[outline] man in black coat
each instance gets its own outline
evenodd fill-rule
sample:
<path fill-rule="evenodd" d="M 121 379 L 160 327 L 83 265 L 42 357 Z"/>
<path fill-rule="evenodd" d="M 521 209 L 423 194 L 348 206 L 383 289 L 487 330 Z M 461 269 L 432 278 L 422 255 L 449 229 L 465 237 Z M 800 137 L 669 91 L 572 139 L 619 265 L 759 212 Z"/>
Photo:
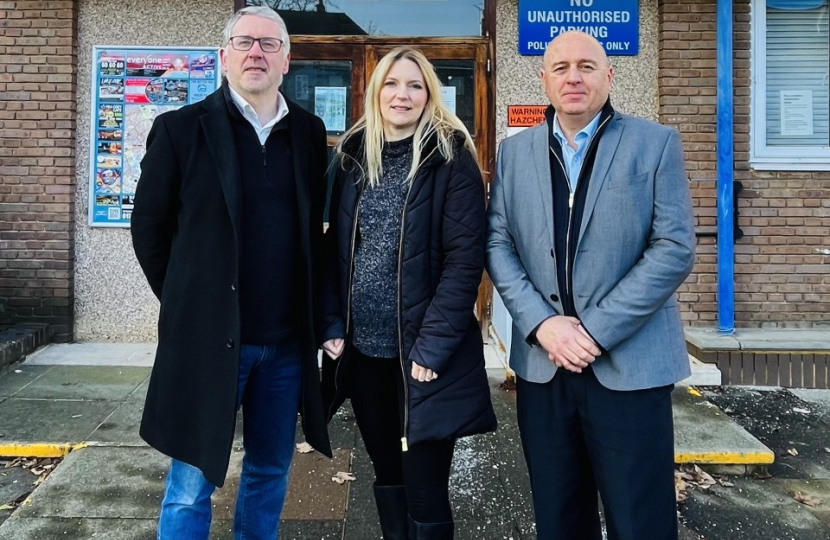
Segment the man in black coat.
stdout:
<path fill-rule="evenodd" d="M 149 135 L 132 218 L 132 235 L 135 253 L 152 289 L 161 302 L 158 332 L 158 348 L 141 426 L 141 435 L 150 445 L 172 458 L 159 524 L 159 539 L 207 540 L 211 515 L 210 496 L 215 486 L 223 486 L 229 462 L 238 407 L 243 406 L 245 452 L 234 525 L 235 538 L 274 540 L 277 534 L 293 449 L 297 412 L 301 413 L 307 441 L 319 451 L 331 456 L 320 394 L 315 321 L 316 261 L 321 244 L 325 195 L 326 131 L 322 121 L 286 100 L 278 90 L 289 65 L 289 37 L 282 19 L 270 8 L 252 7 L 237 11 L 225 28 L 220 56 L 226 80 L 222 88 L 201 102 L 158 116 Z"/>

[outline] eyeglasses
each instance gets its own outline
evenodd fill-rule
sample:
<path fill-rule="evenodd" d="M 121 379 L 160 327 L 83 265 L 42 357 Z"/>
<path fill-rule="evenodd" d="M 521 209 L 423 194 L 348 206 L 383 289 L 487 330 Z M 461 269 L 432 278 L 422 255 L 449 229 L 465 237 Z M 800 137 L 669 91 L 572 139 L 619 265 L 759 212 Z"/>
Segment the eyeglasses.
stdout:
<path fill-rule="evenodd" d="M 284 42 L 280 39 L 271 37 L 255 38 L 248 36 L 237 36 L 229 38 L 230 45 L 236 50 L 241 51 L 247 51 L 251 49 L 255 42 L 259 42 L 261 50 L 266 53 L 275 53 L 280 51 Z"/>

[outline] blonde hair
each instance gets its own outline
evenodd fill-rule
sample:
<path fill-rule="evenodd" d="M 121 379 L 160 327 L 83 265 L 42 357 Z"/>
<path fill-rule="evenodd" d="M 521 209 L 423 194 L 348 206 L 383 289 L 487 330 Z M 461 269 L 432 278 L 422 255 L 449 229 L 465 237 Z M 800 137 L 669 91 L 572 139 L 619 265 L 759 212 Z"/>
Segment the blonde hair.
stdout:
<path fill-rule="evenodd" d="M 470 134 L 460 119 L 447 108 L 441 97 L 441 83 L 432 65 L 422 53 L 414 48 L 404 46 L 393 49 L 380 60 L 372 75 L 366 88 L 364 102 L 364 114 L 341 138 L 336 147 L 341 165 L 345 165 L 346 156 L 342 148 L 350 138 L 363 132 L 364 140 L 359 164 L 370 186 L 377 186 L 382 175 L 382 151 L 385 140 L 382 117 L 379 105 L 381 89 L 388 73 L 396 62 L 406 59 L 415 63 L 420 69 L 428 94 L 428 99 L 414 134 L 412 166 L 405 181 L 411 181 L 415 176 L 421 163 L 429 156 L 422 156 L 425 146 L 434 133 L 437 137 L 437 148 L 446 161 L 451 161 L 454 156 L 454 137 L 457 132 L 464 136 L 464 146 L 476 158 L 476 150 Z"/>

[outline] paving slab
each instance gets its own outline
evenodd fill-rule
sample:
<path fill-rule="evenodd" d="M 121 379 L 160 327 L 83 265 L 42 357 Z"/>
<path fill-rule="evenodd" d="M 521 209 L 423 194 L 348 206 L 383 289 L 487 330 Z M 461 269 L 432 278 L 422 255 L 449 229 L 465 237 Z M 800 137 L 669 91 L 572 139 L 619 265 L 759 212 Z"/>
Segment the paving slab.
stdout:
<path fill-rule="evenodd" d="M 328 521 L 345 519 L 348 491 L 349 485 L 335 483 L 330 478 L 340 471 L 350 472 L 351 449 L 335 450 L 332 460 L 316 452 L 301 454 L 295 451 L 282 517 L 286 520 Z M 218 520 L 232 520 L 241 471 L 244 452 L 233 451 L 229 465 L 226 486 L 215 491 L 212 499 L 214 516 Z"/>
<path fill-rule="evenodd" d="M 295 453 L 284 510 L 282 516 L 286 520 L 297 520 L 328 521 L 345 519 L 349 485 L 336 483 L 331 479 L 339 472 L 351 472 L 351 449 L 336 449 L 331 460 L 315 452 L 307 454 Z"/>
<path fill-rule="evenodd" d="M 511 516 L 522 538 L 535 539 L 535 521 L 531 496 L 530 482 L 522 448 L 516 417 L 516 393 L 512 390 L 508 391 L 496 388 L 491 393 L 493 403 L 499 425 L 493 441 L 494 467 L 505 494 L 503 500 L 503 514 Z"/>
<path fill-rule="evenodd" d="M 280 527 L 279 540 L 341 540 L 343 537 L 343 521 L 312 521 L 302 520 L 298 521 L 286 520 L 281 523 Z"/>
<path fill-rule="evenodd" d="M 358 430 L 352 409 L 348 400 L 335 414 L 328 426 L 330 440 L 332 448 L 353 449 L 359 436 Z M 302 432 L 301 427 L 298 422 L 297 442 L 304 440 L 304 436 Z"/>
<path fill-rule="evenodd" d="M 56 517 L 73 518 L 112 518 L 157 519 L 164 486 L 163 482 L 170 460 L 153 449 L 137 448 L 97 448 L 91 447 L 72 451 L 49 477 L 31 496 L 27 503 L 17 511 L 15 516 L 22 518 L 52 518 Z"/>
<path fill-rule="evenodd" d="M 138 434 L 144 406 L 143 402 L 128 400 L 122 403 L 107 417 L 87 439 L 90 445 L 117 446 L 147 446 L 146 442 Z"/>
<path fill-rule="evenodd" d="M 23 518 L 15 515 L 0 526 L 0 537 L 4 540 L 108 540 L 156 540 L 156 521 L 143 519 L 37 518 Z"/>
<path fill-rule="evenodd" d="M 348 502 L 346 519 L 347 523 L 360 523 L 360 529 L 366 533 L 365 538 L 373 538 L 381 536 L 376 506 L 374 501 L 373 486 L 375 479 L 374 470 L 362 439 L 358 438 L 353 452 L 352 467 L 352 473 L 357 479 L 349 484 Z M 349 533 L 349 527 L 345 532 Z"/>
<path fill-rule="evenodd" d="M 149 369 L 138 367 L 102 367 L 80 366 L 54 366 L 16 393 L 16 398 L 101 400 L 118 401 L 127 399 L 149 376 Z"/>
<path fill-rule="evenodd" d="M 69 344 L 53 344 L 40 349 L 26 359 L 24 365 L 57 365 L 120 366 L 152 367 L 155 356 L 156 344 L 152 343 L 71 343 Z"/>
<path fill-rule="evenodd" d="M 137 402 L 144 405 L 149 385 L 150 378 L 148 374 L 148 376 L 129 396 L 126 401 L 131 402 Z"/>
<path fill-rule="evenodd" d="M 0 505 L 7 504 L 16 500 L 29 493 L 34 489 L 34 483 L 38 478 L 38 476 L 23 468 L 18 466 L 10 467 L 0 464 Z"/>
<path fill-rule="evenodd" d="M 0 404 L 0 432 L 4 435 L 0 440 L 0 455 L 19 455 L 4 453 L 4 448 L 20 444 L 30 445 L 43 443 L 70 444 L 86 441 L 92 432 L 119 406 L 119 402 L 99 401 L 54 400 L 26 399 L 10 398 Z"/>
<path fill-rule="evenodd" d="M 51 366 L 37 366 L 19 365 L 4 374 L 0 379 L 0 397 L 10 397 L 14 396 L 21 390 L 41 376 L 51 368 Z"/>
<path fill-rule="evenodd" d="M 774 485 L 749 478 L 733 478 L 734 487 L 714 486 L 707 491 L 693 490 L 689 492 L 689 498 L 681 507 L 681 515 L 685 524 L 704 536 L 706 540 L 766 539 L 789 540 L 827 540 L 830 536 L 830 530 L 804 505 L 797 502 Z"/>
<path fill-rule="evenodd" d="M 775 457 L 773 452 L 737 423 L 707 400 L 696 389 L 679 386 L 672 392 L 672 399 L 675 429 L 675 463 L 689 463 L 731 465 L 763 465 L 772 463 Z"/>

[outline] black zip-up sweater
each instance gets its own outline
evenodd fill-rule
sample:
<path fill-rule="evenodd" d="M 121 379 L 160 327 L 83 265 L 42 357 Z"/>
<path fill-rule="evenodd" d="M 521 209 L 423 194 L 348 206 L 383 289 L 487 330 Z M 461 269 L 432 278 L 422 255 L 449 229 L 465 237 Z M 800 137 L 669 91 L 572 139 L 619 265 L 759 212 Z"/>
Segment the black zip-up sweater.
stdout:
<path fill-rule="evenodd" d="M 286 116 L 275 125 L 265 143 L 261 145 L 254 129 L 232 100 L 228 87 L 224 86 L 238 160 L 241 198 L 240 265 L 239 287 L 241 330 L 241 343 L 255 345 L 273 344 L 291 336 L 295 327 L 298 253 L 297 200 L 289 126 L 290 118 Z"/>
<path fill-rule="evenodd" d="M 553 215 L 555 236 L 554 251 L 560 298 L 564 311 L 562 315 L 578 317 L 573 298 L 573 263 L 576 252 L 578 233 L 581 226 L 587 193 L 600 139 L 609 120 L 615 113 L 608 99 L 601 112 L 597 130 L 590 142 L 583 162 L 574 196 L 573 207 L 569 208 L 570 189 L 568 184 L 561 145 L 553 133 L 553 124 L 555 111 L 552 105 L 546 109 L 545 115 L 548 126 L 550 168 L 553 194 Z M 570 240 L 568 238 L 570 226 Z"/>

